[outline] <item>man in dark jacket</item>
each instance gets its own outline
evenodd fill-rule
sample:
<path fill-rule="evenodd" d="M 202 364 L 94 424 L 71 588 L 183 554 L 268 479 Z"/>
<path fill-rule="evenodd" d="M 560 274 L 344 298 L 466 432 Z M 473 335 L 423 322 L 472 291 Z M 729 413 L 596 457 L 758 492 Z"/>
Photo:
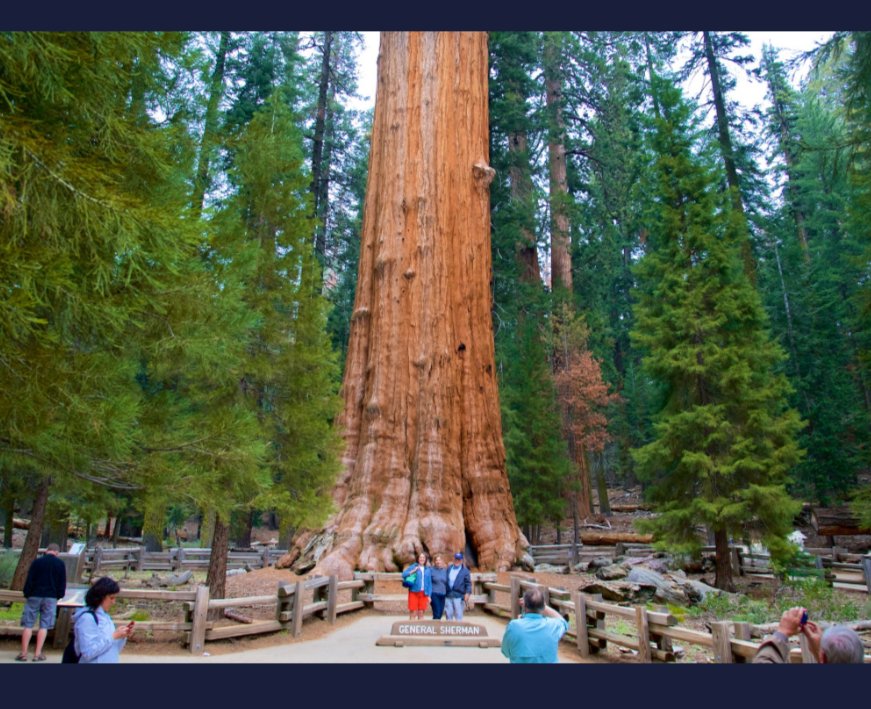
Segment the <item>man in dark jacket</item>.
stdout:
<path fill-rule="evenodd" d="M 445 602 L 445 615 L 448 620 L 462 621 L 465 606 L 469 599 L 471 592 L 471 575 L 469 569 L 465 566 L 462 552 L 457 552 L 454 556 L 453 564 L 448 567 L 448 575 L 447 590 Z"/>
<path fill-rule="evenodd" d="M 19 661 L 27 661 L 27 652 L 34 624 L 38 614 L 39 622 L 33 661 L 46 661 L 43 649 L 48 630 L 54 627 L 57 609 L 57 601 L 65 596 L 66 586 L 66 569 L 63 561 L 58 558 L 59 546 L 53 543 L 47 546 L 45 554 L 34 561 L 29 568 L 23 591 L 26 600 L 20 623 L 23 628 L 21 652 L 15 659 Z"/>

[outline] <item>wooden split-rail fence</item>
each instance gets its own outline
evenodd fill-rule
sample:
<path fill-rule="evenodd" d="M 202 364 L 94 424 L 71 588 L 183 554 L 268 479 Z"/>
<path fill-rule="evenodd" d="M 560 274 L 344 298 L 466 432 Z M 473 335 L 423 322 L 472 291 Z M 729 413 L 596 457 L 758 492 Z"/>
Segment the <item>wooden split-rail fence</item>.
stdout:
<path fill-rule="evenodd" d="M 145 551 L 144 547 L 112 548 L 97 547 L 84 551 L 84 568 L 92 577 L 115 570 L 134 571 L 175 571 L 208 569 L 211 552 L 211 548 L 186 548 L 180 547 L 158 552 Z M 263 550 L 247 552 L 229 551 L 227 561 L 227 569 L 250 568 L 264 568 L 272 565 L 288 551 L 280 549 L 264 548 Z"/>
<path fill-rule="evenodd" d="M 710 623 L 710 632 L 681 627 L 672 613 L 649 610 L 643 606 L 625 606 L 603 601 L 602 596 L 544 586 L 518 575 L 511 575 L 510 584 L 499 584 L 492 573 L 472 573 L 473 590 L 469 600 L 472 606 L 506 619 L 520 615 L 519 599 L 527 588 L 538 586 L 544 592 L 547 602 L 570 621 L 570 629 L 563 641 L 573 643 L 583 658 L 600 653 L 611 644 L 635 652 L 639 662 L 672 661 L 676 659 L 674 642 L 700 646 L 711 651 L 716 662 L 749 662 L 760 645 L 752 640 L 770 631 L 771 627 L 724 621 Z M 320 577 L 278 586 L 275 594 L 210 600 L 208 587 L 202 585 L 191 591 L 123 590 L 118 594 L 121 599 L 180 603 L 183 617 L 180 621 L 146 621 L 137 623 L 137 632 L 147 634 L 162 630 L 180 633 L 192 653 L 201 653 L 209 641 L 285 630 L 297 637 L 303 633 L 305 620 L 317 617 L 334 624 L 337 615 L 366 607 L 377 608 L 386 604 L 405 603 L 407 593 L 377 593 L 377 585 L 386 582 L 400 583 L 401 573 L 365 573 L 357 572 L 353 580 L 339 582 L 336 577 Z M 211 620 L 209 612 L 229 608 L 237 609 L 273 606 L 273 619 L 226 625 Z M 805 645 L 791 649 L 790 660 L 795 663 L 815 661 Z M 0 601 L 24 601 L 20 591 L 0 591 Z M 20 627 L 5 626 L 0 628 L 6 634 L 20 634 Z M 56 628 L 55 648 L 65 644 L 65 635 L 59 635 Z M 871 628 L 871 622 L 863 621 L 852 625 L 857 628 Z M 871 656 L 866 656 L 865 663 L 871 663 Z"/>
<path fill-rule="evenodd" d="M 805 551 L 815 557 L 817 568 L 823 570 L 826 578 L 834 588 L 849 591 L 871 593 L 871 554 L 854 554 L 841 547 L 827 548 L 806 548 Z M 535 564 L 571 565 L 582 562 L 588 562 L 596 558 L 639 557 L 653 553 L 653 547 L 649 544 L 624 543 L 613 545 L 576 545 L 570 544 L 531 546 L 530 551 Z M 765 552 L 754 552 L 742 545 L 730 545 L 730 556 L 734 575 L 773 578 L 769 554 Z M 710 556 L 715 552 L 714 547 L 706 546 L 701 549 L 702 556 Z"/>

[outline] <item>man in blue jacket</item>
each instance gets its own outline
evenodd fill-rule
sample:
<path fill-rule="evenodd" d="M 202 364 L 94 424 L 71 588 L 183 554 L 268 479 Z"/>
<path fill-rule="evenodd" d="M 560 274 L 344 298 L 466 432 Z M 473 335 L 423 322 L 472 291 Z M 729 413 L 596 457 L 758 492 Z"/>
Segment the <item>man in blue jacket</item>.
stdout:
<path fill-rule="evenodd" d="M 54 628 L 57 610 L 57 601 L 65 596 L 66 584 L 66 569 L 63 561 L 58 558 L 59 545 L 51 543 L 47 547 L 44 555 L 34 560 L 30 566 L 23 590 L 23 594 L 26 599 L 20 622 L 23 629 L 20 654 L 15 659 L 19 661 L 27 661 L 27 651 L 37 617 L 39 615 L 39 627 L 37 633 L 33 661 L 45 661 L 46 657 L 42 650 L 49 629 Z"/>
<path fill-rule="evenodd" d="M 448 620 L 462 621 L 465 606 L 469 599 L 471 592 L 471 575 L 469 570 L 463 562 L 464 558 L 462 552 L 456 552 L 453 563 L 448 569 L 447 593 L 445 599 L 445 615 Z"/>
<path fill-rule="evenodd" d="M 525 592 L 522 600 L 523 614 L 520 618 L 510 621 L 503 636 L 501 648 L 502 654 L 508 658 L 511 663 L 558 663 L 557 647 L 561 639 L 568 629 L 568 622 L 555 610 L 545 605 L 543 592 L 537 588 L 531 588 Z"/>

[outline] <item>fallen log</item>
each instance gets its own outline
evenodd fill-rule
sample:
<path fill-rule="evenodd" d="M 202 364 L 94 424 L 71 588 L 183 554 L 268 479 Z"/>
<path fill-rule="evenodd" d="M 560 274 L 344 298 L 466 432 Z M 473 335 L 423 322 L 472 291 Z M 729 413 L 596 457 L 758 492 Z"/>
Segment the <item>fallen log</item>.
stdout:
<path fill-rule="evenodd" d="M 642 510 L 651 510 L 652 506 L 648 503 L 626 503 L 624 504 L 611 504 L 610 508 L 612 512 L 632 512 Z"/>
<path fill-rule="evenodd" d="M 252 624 L 254 621 L 254 619 L 250 617 L 245 615 L 238 611 L 232 608 L 226 608 L 224 611 L 224 616 L 229 619 L 242 623 L 248 624 Z"/>
<path fill-rule="evenodd" d="M 846 506 L 825 508 L 816 507 L 811 509 L 811 523 L 815 531 L 822 536 L 846 536 L 871 534 L 871 528 L 860 526 L 858 517 Z"/>
<path fill-rule="evenodd" d="M 189 570 L 179 574 L 162 577 L 155 573 L 153 573 L 150 579 L 143 580 L 143 585 L 150 587 L 160 587 L 177 586 L 185 584 L 191 579 L 193 572 Z"/>
<path fill-rule="evenodd" d="M 614 545 L 618 543 L 636 543 L 647 544 L 652 543 L 654 539 L 652 534 L 643 534 L 631 532 L 608 532 L 580 531 L 581 543 L 589 545 Z"/>

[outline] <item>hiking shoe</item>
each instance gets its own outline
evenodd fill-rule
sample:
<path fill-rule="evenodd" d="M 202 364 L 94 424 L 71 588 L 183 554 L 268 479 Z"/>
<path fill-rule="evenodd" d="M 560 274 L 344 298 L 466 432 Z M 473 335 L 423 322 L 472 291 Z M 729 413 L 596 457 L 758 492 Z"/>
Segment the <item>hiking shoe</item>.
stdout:
<path fill-rule="evenodd" d="M 33 661 L 34 662 L 40 662 L 48 660 L 45 654 L 41 654 L 37 656 L 34 656 Z"/>

